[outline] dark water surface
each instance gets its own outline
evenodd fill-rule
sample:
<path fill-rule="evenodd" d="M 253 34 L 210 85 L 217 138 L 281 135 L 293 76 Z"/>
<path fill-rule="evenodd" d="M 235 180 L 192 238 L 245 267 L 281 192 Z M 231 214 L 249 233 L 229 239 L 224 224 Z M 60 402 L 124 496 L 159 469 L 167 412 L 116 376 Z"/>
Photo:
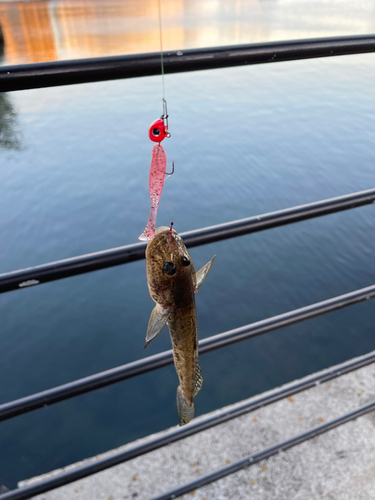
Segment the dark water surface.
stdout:
<path fill-rule="evenodd" d="M 375 139 L 375 55 L 369 54 L 167 76 L 166 85 L 172 137 L 164 143 L 169 163 L 175 160 L 176 174 L 166 182 L 158 215 L 158 225 L 168 225 L 172 219 L 180 232 L 374 187 Z M 2 144 L 0 152 L 0 271 L 4 272 L 135 242 L 146 224 L 149 212 L 148 177 L 152 146 L 147 137 L 147 126 L 161 114 L 160 77 L 8 93 L 0 97 Z M 145 332 L 153 303 L 148 294 L 143 261 L 19 291 L 0 295 L 0 404 L 170 348 L 167 330 L 144 351 Z M 375 214 L 373 205 L 361 208 L 194 249 L 190 252 L 198 269 L 216 253 L 215 265 L 196 299 L 201 338 L 375 283 Z M 0 483 L 12 487 L 20 480 L 76 461 L 176 424 L 175 394 L 178 383 L 173 366 L 0 424 Z M 195 401 L 198 415 L 245 398 L 320 369 L 375 349 L 373 302 L 363 304 L 201 356 L 204 387 Z"/>

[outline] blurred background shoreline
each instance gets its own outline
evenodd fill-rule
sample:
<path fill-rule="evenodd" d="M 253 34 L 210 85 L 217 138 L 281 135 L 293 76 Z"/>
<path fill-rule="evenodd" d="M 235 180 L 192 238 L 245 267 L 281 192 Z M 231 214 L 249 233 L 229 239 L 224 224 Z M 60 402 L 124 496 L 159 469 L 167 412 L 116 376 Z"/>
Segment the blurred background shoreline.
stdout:
<path fill-rule="evenodd" d="M 155 0 L 41 0 L 28 2 L 16 1 L 0 2 L 0 23 L 5 41 L 5 64 L 14 64 L 148 52 L 160 51 L 158 5 Z M 230 2 L 223 0 L 162 0 L 163 50 L 170 50 L 314 37 L 373 33 L 375 25 L 375 4 L 366 0 L 356 7 L 346 0 L 340 2 L 283 0 L 237 0 Z"/>

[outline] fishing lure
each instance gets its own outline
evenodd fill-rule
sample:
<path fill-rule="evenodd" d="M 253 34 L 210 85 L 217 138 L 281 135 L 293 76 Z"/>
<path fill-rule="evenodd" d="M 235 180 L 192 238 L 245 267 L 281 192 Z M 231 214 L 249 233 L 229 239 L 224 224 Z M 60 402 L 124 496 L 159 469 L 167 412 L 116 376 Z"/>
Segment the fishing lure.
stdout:
<path fill-rule="evenodd" d="M 167 104 L 165 99 L 163 99 L 163 114 L 160 119 L 153 122 L 150 127 L 148 135 L 151 141 L 158 143 L 153 147 L 149 181 L 149 187 L 151 203 L 150 216 L 146 227 L 144 231 L 139 237 L 140 240 L 145 241 L 152 239 L 155 235 L 156 221 L 157 212 L 166 175 L 172 175 L 174 171 L 174 162 L 172 165 L 172 173 L 166 173 L 167 161 L 165 151 L 161 143 L 166 137 L 169 138 L 170 134 L 168 131 L 168 123 Z"/>

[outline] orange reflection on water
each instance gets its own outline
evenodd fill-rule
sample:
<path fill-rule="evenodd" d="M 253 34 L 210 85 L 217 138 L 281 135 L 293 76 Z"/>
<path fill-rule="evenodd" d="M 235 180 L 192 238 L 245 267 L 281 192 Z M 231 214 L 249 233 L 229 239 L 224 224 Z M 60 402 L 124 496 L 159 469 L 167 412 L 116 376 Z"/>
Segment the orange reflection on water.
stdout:
<path fill-rule="evenodd" d="M 53 32 L 47 3 L 37 1 L 26 3 L 12 3 L 0 4 L 0 21 L 5 41 L 5 50 L 7 62 L 11 64 L 21 62 L 33 62 L 55 60 L 57 57 Z"/>
<path fill-rule="evenodd" d="M 0 21 L 5 41 L 5 55 L 7 64 L 16 64 L 24 62 L 35 62 L 101 56 L 130 53 L 155 52 L 160 50 L 158 2 L 154 0 L 106 0 L 53 1 L 11 2 L 0 4 Z M 165 50 L 178 49 L 184 45 L 184 31 L 181 25 L 183 14 L 183 0 L 162 0 L 162 21 L 173 18 L 173 25 L 163 26 L 163 46 Z"/>
<path fill-rule="evenodd" d="M 158 0 L 69 0 L 9 1 L 4 3 L 0 1 L 0 22 L 5 38 L 5 62 L 9 64 L 102 56 L 131 53 L 158 52 L 160 47 Z M 370 0 L 354 3 L 350 0 L 331 2 L 323 0 L 160 0 L 162 11 L 163 50 L 175 50 L 191 48 L 316 37 L 372 33 L 375 29 L 374 2 Z"/>

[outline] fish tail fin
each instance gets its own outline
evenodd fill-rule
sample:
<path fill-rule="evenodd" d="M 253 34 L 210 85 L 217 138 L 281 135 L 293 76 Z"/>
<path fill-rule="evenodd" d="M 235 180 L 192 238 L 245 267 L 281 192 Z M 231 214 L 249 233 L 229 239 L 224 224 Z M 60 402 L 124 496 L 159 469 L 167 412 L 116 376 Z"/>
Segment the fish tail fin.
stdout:
<path fill-rule="evenodd" d="M 195 411 L 194 402 L 189 403 L 184 396 L 182 391 L 181 386 L 178 386 L 177 391 L 177 406 L 179 417 L 179 424 L 180 426 L 184 425 L 188 423 L 193 419 Z"/>

